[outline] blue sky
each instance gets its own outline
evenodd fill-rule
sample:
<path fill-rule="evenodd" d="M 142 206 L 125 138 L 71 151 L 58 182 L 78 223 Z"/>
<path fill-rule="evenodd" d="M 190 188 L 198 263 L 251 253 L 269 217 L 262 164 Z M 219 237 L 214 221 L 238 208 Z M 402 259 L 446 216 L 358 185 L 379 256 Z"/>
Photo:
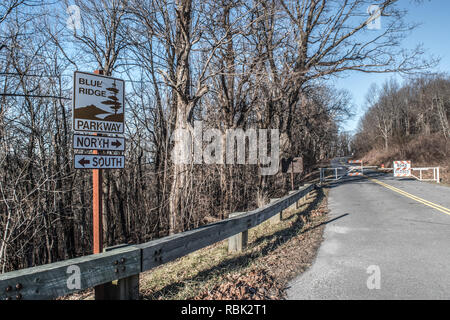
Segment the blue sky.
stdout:
<path fill-rule="evenodd" d="M 446 72 L 450 72 L 450 0 L 426 0 L 419 4 L 415 4 L 408 0 L 403 0 L 401 5 L 409 11 L 406 21 L 421 23 L 421 25 L 405 40 L 403 45 L 408 48 L 411 48 L 418 44 L 422 44 L 429 54 L 440 57 L 441 61 L 438 67 L 433 71 Z M 352 72 L 345 78 L 340 78 L 335 81 L 335 86 L 338 88 L 346 89 L 351 93 L 353 98 L 355 117 L 343 124 L 343 130 L 348 131 L 352 131 L 356 129 L 359 117 L 363 114 L 365 97 L 370 85 L 373 83 L 380 85 L 390 78 L 397 77 L 401 82 L 402 78 L 392 73 L 386 74 L 369 74 Z"/>

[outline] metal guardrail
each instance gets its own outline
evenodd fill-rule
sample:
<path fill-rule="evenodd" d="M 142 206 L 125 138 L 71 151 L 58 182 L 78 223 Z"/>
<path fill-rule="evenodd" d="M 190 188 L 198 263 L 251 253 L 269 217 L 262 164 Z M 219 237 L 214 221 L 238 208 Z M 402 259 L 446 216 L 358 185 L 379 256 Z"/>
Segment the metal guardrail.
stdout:
<path fill-rule="evenodd" d="M 136 283 L 136 276 L 143 272 L 240 233 L 256 226 L 269 219 L 295 203 L 315 189 L 315 185 L 307 185 L 294 192 L 261 208 L 191 230 L 141 244 L 122 247 L 99 254 L 85 256 L 30 268 L 0 274 L 0 300 L 38 300 L 51 299 L 66 295 L 97 286 L 110 283 L 116 280 L 124 285 L 120 289 L 119 297 L 127 299 L 131 296 L 136 297 L 136 292 L 128 294 L 122 291 L 130 291 L 130 283 Z M 110 294 L 105 296 L 115 296 Z"/>

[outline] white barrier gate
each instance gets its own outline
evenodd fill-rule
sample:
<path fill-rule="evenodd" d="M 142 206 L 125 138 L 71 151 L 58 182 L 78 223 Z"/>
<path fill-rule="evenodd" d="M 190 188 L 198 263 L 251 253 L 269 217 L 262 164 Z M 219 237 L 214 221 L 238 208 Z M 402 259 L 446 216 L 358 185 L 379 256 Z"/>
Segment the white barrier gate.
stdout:
<path fill-rule="evenodd" d="M 360 165 L 355 165 L 347 167 L 348 168 L 342 167 L 324 168 L 320 168 L 320 182 L 327 181 L 337 181 L 341 179 L 345 176 L 363 176 L 364 172 L 363 160 L 348 160 L 348 164 L 358 164 Z M 371 167 L 365 167 L 368 168 L 373 168 Z"/>
<path fill-rule="evenodd" d="M 327 181 L 336 181 L 341 179 L 343 175 L 339 175 L 338 172 L 339 168 L 335 167 L 337 168 L 320 168 L 320 182 Z M 332 173 L 331 177 L 329 174 L 327 177 L 327 172 L 332 172 Z"/>
<path fill-rule="evenodd" d="M 440 183 L 440 167 L 434 167 L 412 168 L 411 165 L 411 161 L 393 161 L 393 168 L 383 168 L 389 170 L 393 170 L 393 177 L 412 177 L 420 181 L 432 181 Z M 369 166 L 363 167 L 363 160 L 348 160 L 348 164 L 359 164 L 359 166 L 349 166 L 347 169 L 342 167 L 324 168 L 320 168 L 320 182 L 327 181 L 337 181 L 346 176 L 364 176 L 364 168 L 369 169 L 373 168 L 377 168 L 377 166 Z M 418 176 L 413 175 L 411 171 L 419 171 Z M 423 175 L 424 170 L 425 172 L 429 171 L 430 174 Z M 432 179 L 431 176 L 431 172 L 432 170 Z"/>
<path fill-rule="evenodd" d="M 424 168 L 412 168 L 413 171 L 419 171 L 419 175 L 418 177 L 412 174 L 410 175 L 420 181 L 433 181 L 437 183 L 440 183 L 440 167 L 426 167 Z M 430 171 L 432 170 L 433 172 L 433 178 L 424 178 L 423 175 L 423 171 Z"/>
<path fill-rule="evenodd" d="M 412 168 L 411 161 L 393 161 L 393 169 L 394 177 L 412 177 L 420 181 L 434 181 L 440 183 L 440 167 L 430 167 L 416 168 Z M 433 178 L 428 178 L 428 173 L 425 178 L 422 171 L 431 171 L 432 169 L 432 174 Z M 418 176 L 412 174 L 412 171 L 420 171 Z"/>

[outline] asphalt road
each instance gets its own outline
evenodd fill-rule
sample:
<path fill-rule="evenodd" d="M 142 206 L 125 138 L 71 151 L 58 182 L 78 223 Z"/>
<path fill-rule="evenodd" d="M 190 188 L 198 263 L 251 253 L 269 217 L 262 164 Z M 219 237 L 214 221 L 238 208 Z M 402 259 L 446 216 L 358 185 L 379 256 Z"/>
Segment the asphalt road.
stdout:
<path fill-rule="evenodd" d="M 289 299 L 450 299 L 450 188 L 410 179 L 393 178 L 391 174 L 381 174 L 373 171 L 364 173 L 375 181 L 362 177 L 347 177 L 331 185 L 328 201 L 330 220 L 325 228 L 323 241 L 315 261 L 309 270 L 290 282 L 287 294 Z M 340 166 L 339 159 L 332 162 L 332 166 Z M 393 190 L 386 186 L 398 188 Z"/>

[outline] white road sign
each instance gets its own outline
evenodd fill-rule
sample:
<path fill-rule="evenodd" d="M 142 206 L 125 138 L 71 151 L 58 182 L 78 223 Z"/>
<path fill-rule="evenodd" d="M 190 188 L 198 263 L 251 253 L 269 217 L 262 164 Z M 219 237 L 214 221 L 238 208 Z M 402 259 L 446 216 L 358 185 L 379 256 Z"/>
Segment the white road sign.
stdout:
<path fill-rule="evenodd" d="M 74 74 L 73 97 L 73 131 L 85 131 L 103 133 L 124 133 L 124 81 L 120 79 L 90 73 L 75 71 Z"/>
<path fill-rule="evenodd" d="M 125 139 L 121 137 L 110 137 L 89 135 L 73 134 L 73 148 L 76 149 L 90 150 L 111 151 L 125 151 Z"/>
<path fill-rule="evenodd" d="M 394 170 L 393 168 L 394 177 L 407 177 L 411 176 L 411 161 L 394 161 L 393 164 Z"/>
<path fill-rule="evenodd" d="M 74 159 L 74 165 L 75 169 L 123 169 L 125 162 L 125 157 L 121 155 L 105 155 L 83 154 L 75 154 Z"/>

